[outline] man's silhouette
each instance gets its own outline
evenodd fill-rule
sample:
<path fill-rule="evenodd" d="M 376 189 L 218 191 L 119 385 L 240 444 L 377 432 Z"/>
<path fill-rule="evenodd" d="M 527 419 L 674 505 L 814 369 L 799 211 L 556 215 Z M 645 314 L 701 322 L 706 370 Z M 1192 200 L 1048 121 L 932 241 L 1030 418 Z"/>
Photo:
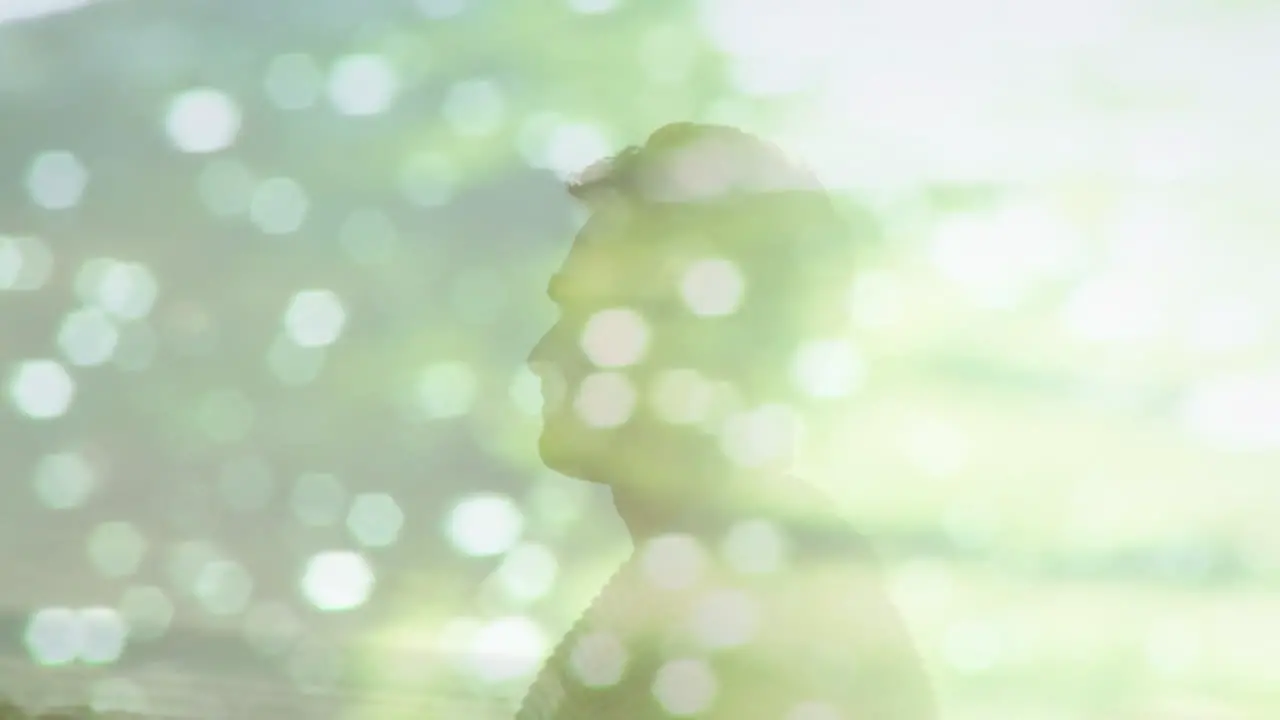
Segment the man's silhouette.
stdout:
<path fill-rule="evenodd" d="M 814 179 L 772 146 L 731 128 L 678 123 L 658 130 L 646 143 L 592 168 L 569 189 L 592 213 L 548 291 L 561 315 L 529 356 L 547 400 L 539 452 L 547 466 L 571 476 L 608 485 L 636 547 L 546 664 L 525 698 L 517 720 L 644 720 L 679 717 L 743 720 L 913 720 L 934 717 L 931 690 L 900 618 L 890 604 L 868 545 L 839 518 L 829 497 L 788 473 L 798 442 L 821 425 L 831 400 L 813 399 L 795 390 L 796 353 L 810 340 L 842 335 L 850 255 L 848 231 Z"/>

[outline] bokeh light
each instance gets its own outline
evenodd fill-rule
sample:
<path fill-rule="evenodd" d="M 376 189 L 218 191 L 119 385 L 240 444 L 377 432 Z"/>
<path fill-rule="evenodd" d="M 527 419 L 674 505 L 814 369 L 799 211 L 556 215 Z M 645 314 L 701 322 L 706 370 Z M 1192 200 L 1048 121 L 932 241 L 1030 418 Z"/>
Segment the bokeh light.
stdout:
<path fill-rule="evenodd" d="M 692 264 L 686 271 L 681 283 L 680 288 L 684 300 L 695 314 L 701 316 L 722 316 L 734 313 L 742 301 L 745 288 L 745 281 L 740 270 L 732 261 L 721 259 L 706 259 Z"/>
<path fill-rule="evenodd" d="M 347 516 L 347 526 L 354 538 L 364 547 L 385 547 L 396 542 L 405 520 L 403 510 L 391 495 L 379 493 L 366 493 L 355 497 Z"/>
<path fill-rule="evenodd" d="M 328 82 L 328 97 L 335 109 L 344 115 L 359 116 L 375 115 L 388 111 L 395 99 L 400 86 L 395 69 L 385 58 L 375 55 L 351 55 L 339 59 L 330 70 Z"/>
<path fill-rule="evenodd" d="M 602 311 L 589 318 L 584 329 L 581 344 L 586 355 L 596 366 L 604 368 L 623 367 L 636 364 L 642 359 L 648 342 L 649 330 L 644 318 L 638 313 L 630 309 L 620 308 Z"/>
<path fill-rule="evenodd" d="M 62 364 L 52 360 L 31 360 L 21 363 L 11 377 L 9 384 L 9 393 L 12 401 L 18 410 L 31 418 L 45 420 L 56 418 L 67 412 L 73 400 L 76 388 L 74 381 Z"/>
<path fill-rule="evenodd" d="M 97 484 L 97 477 L 94 469 L 83 456 L 75 452 L 58 452 L 42 456 L 39 460 L 33 472 L 33 483 L 35 492 L 43 504 L 52 509 L 64 510 L 82 506 L 92 494 Z"/>
<path fill-rule="evenodd" d="M 353 609 L 365 603 L 373 592 L 375 580 L 373 571 L 366 559 L 357 553 L 346 551 L 326 551 L 315 555 L 307 562 L 301 583 L 302 592 L 306 600 L 318 609 L 325 611 L 344 611 Z"/>
<path fill-rule="evenodd" d="M 27 176 L 27 189 L 33 202 L 39 206 L 51 210 L 66 210 L 79 204 L 89 181 L 88 170 L 74 154 L 61 150 L 43 152 L 35 157 L 29 168 Z"/>
<path fill-rule="evenodd" d="M 598 428 L 614 428 L 626 423 L 631 416 L 637 403 L 637 391 L 626 375 L 616 372 L 600 372 L 589 375 L 579 385 L 574 400 L 574 409 L 587 425 Z"/>
<path fill-rule="evenodd" d="M 170 101 L 163 124 L 171 142 L 182 152 L 197 154 L 206 154 L 226 149 L 235 142 L 242 125 L 241 109 L 234 99 L 222 91 L 211 88 L 195 88 L 180 93 Z"/>
<path fill-rule="evenodd" d="M 95 568 L 105 575 L 113 577 L 124 577 L 134 574 L 140 566 L 147 548 L 147 542 L 141 531 L 128 522 L 117 521 L 99 524 L 90 534 L 88 544 L 88 551 Z"/>
<path fill-rule="evenodd" d="M 511 548 L 522 535 L 525 521 L 520 508 L 507 496 L 494 493 L 483 493 L 462 498 L 450 511 L 445 530 L 450 543 L 465 555 L 482 557 L 502 554 Z"/>
<path fill-rule="evenodd" d="M 714 701 L 718 688 L 716 676 L 707 662 L 697 659 L 682 659 L 669 661 L 659 669 L 653 685 L 654 696 L 665 711 L 673 717 L 683 717 L 694 716 L 708 709 Z"/>
<path fill-rule="evenodd" d="M 569 657 L 570 666 L 581 683 L 588 687 L 605 687 L 616 684 L 625 672 L 628 660 L 628 653 L 626 648 L 616 636 L 607 632 L 595 632 L 580 639 L 575 645 Z"/>

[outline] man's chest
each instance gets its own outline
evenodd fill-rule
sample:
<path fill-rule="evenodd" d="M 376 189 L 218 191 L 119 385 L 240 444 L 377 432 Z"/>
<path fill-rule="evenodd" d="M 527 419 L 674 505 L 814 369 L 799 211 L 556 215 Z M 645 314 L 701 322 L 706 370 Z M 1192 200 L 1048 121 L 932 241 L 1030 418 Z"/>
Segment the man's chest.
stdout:
<path fill-rule="evenodd" d="M 631 567 L 613 579 L 555 651 L 529 692 L 518 720 L 560 720 L 614 718 L 634 720 L 680 717 L 723 718 L 764 717 L 787 718 L 795 709 L 834 706 L 839 687 L 845 684 L 850 638 L 840 637 L 839 622 L 824 623 L 818 614 L 832 612 L 831 599 L 806 596 L 786 573 L 765 581 L 710 574 L 684 588 L 659 585 Z"/>

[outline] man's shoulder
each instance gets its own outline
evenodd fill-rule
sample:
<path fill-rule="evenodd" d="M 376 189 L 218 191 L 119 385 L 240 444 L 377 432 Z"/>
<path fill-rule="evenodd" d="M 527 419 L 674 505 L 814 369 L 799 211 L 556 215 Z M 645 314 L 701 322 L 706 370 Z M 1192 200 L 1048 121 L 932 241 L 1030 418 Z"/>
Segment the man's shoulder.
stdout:
<path fill-rule="evenodd" d="M 848 505 L 827 488 L 805 478 L 789 477 L 786 482 L 789 497 L 772 511 L 764 514 L 762 519 L 772 524 L 785 540 L 794 561 L 802 563 L 823 562 L 869 564 L 876 564 L 877 555 L 871 537 L 859 528 Z"/>

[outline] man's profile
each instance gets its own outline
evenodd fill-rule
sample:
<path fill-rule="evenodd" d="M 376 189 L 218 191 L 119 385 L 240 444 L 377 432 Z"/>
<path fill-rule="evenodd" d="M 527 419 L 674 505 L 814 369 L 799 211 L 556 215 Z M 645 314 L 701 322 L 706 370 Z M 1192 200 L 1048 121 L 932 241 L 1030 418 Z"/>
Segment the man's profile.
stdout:
<path fill-rule="evenodd" d="M 554 471 L 609 487 L 636 548 L 552 655 L 524 699 L 517 720 L 645 720 L 676 717 L 788 720 L 914 720 L 934 717 L 932 694 L 918 657 L 885 591 L 867 544 L 843 522 L 824 493 L 789 473 L 799 443 L 820 426 L 832 400 L 798 393 L 794 380 L 797 352 L 808 342 L 844 332 L 843 299 L 850 278 L 851 238 L 840 216 L 814 178 L 772 146 L 736 129 L 680 123 L 657 130 L 645 143 L 591 168 L 570 190 L 591 213 L 548 291 L 560 317 L 530 354 L 530 365 L 543 381 L 546 405 L 539 451 Z"/>

